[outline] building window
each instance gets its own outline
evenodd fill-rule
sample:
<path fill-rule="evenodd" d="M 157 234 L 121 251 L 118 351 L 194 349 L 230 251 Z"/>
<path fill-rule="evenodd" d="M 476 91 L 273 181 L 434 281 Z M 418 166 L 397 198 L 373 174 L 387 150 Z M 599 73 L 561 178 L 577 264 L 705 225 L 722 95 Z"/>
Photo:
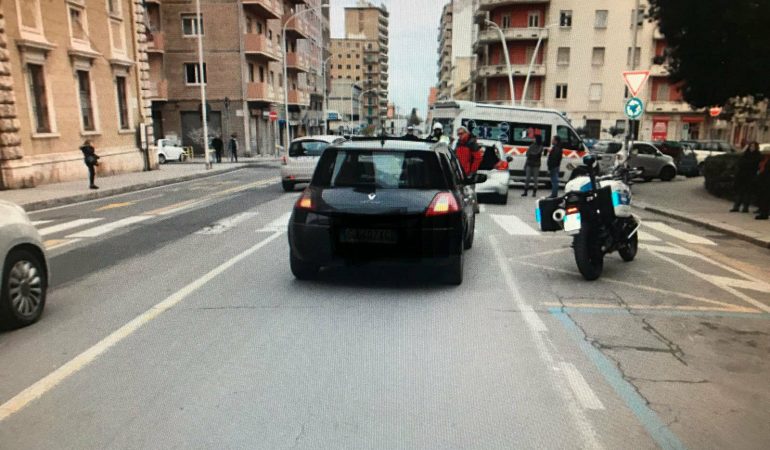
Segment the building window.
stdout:
<path fill-rule="evenodd" d="M 119 119 L 119 126 L 121 130 L 126 130 L 130 129 L 128 110 L 126 82 L 126 77 L 122 76 L 116 77 L 118 107 Z"/>
<path fill-rule="evenodd" d="M 255 81 L 254 70 L 254 64 L 250 63 L 248 65 L 248 78 L 249 82 L 253 82 Z"/>
<path fill-rule="evenodd" d="M 357 65 L 355 66 L 357 70 L 361 68 L 361 66 L 359 65 Z"/>
<path fill-rule="evenodd" d="M 29 33 L 37 35 L 43 35 L 42 19 L 39 0 L 17 0 L 16 3 L 17 9 L 19 16 L 19 23 L 22 33 Z"/>
<path fill-rule="evenodd" d="M 595 28 L 602 29 L 607 28 L 608 16 L 608 10 L 595 10 Z"/>
<path fill-rule="evenodd" d="M 530 11 L 528 15 L 528 27 L 532 27 L 535 28 L 540 27 L 540 12 L 538 11 Z"/>
<path fill-rule="evenodd" d="M 504 15 L 502 18 L 502 23 L 501 27 L 505 29 L 506 28 L 510 28 L 511 24 L 511 20 L 510 15 Z"/>
<path fill-rule="evenodd" d="M 187 37 L 196 36 L 205 34 L 202 17 L 198 18 L 195 14 L 182 14 L 183 35 Z"/>
<path fill-rule="evenodd" d="M 669 87 L 668 83 L 662 82 L 664 83 L 660 83 L 657 87 L 656 98 L 653 100 L 660 101 L 665 101 L 669 100 Z"/>
<path fill-rule="evenodd" d="M 121 9 L 120 0 L 107 0 L 107 8 L 109 13 L 116 16 L 120 16 L 121 14 Z"/>
<path fill-rule="evenodd" d="M 27 68 L 29 80 L 29 88 L 31 99 L 32 110 L 35 121 L 35 129 L 37 133 L 48 133 L 52 132 L 50 120 L 44 71 L 42 65 L 34 64 L 27 64 Z"/>
<path fill-rule="evenodd" d="M 599 83 L 594 83 L 590 85 L 589 90 L 589 101 L 601 101 L 602 97 L 603 85 Z"/>
<path fill-rule="evenodd" d="M 79 97 L 83 131 L 95 131 L 96 127 L 95 128 L 90 78 L 89 71 L 79 70 L 75 73 L 77 74 Z"/>
<path fill-rule="evenodd" d="M 346 64 L 346 69 L 349 69 L 347 70 L 351 69 L 351 65 L 349 63 L 347 66 Z"/>
<path fill-rule="evenodd" d="M 641 59 L 641 49 L 640 47 L 636 47 L 636 51 L 634 53 L 633 63 L 633 67 L 638 67 L 640 63 Z M 628 46 L 627 51 L 627 66 L 632 66 L 632 48 Z"/>
<path fill-rule="evenodd" d="M 603 66 L 605 58 L 605 47 L 594 47 L 592 53 L 592 66 Z"/>
<path fill-rule="evenodd" d="M 643 27 L 644 17 L 644 10 L 645 9 L 641 8 L 638 10 L 631 10 L 630 19 L 630 27 L 633 27 L 635 17 L 639 27 Z"/>
<path fill-rule="evenodd" d="M 340 63 L 338 66 L 338 69 L 342 70 L 340 69 L 342 69 L 342 65 Z"/>
<path fill-rule="evenodd" d="M 70 34 L 73 41 L 84 41 L 87 43 L 87 38 L 85 12 L 83 8 L 72 6 L 69 8 L 70 28 Z"/>
<path fill-rule="evenodd" d="M 570 61 L 570 48 L 568 47 L 559 47 L 557 53 L 557 64 L 560 65 L 569 65 Z"/>
<path fill-rule="evenodd" d="M 561 10 L 560 13 L 560 27 L 571 27 L 572 25 L 572 10 Z"/>
<path fill-rule="evenodd" d="M 556 94 L 555 98 L 558 99 L 565 99 L 567 98 L 567 94 L 568 88 L 567 84 L 557 84 L 556 87 Z"/>
<path fill-rule="evenodd" d="M 199 85 L 201 82 L 200 72 L 198 63 L 185 63 L 185 80 L 187 85 Z M 203 83 L 207 83 L 207 73 L 206 62 L 203 65 Z"/>

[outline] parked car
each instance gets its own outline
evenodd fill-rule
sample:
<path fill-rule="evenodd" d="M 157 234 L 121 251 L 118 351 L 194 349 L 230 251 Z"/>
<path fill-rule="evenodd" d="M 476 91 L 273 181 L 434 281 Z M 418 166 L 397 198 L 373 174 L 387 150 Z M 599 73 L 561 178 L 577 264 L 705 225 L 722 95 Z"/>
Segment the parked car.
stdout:
<path fill-rule="evenodd" d="M 0 200 L 0 257 L 2 257 L 2 279 L 0 287 L 0 325 L 8 327 L 20 327 L 35 323 L 41 316 L 45 305 L 49 276 L 49 271 L 45 249 L 40 236 L 23 209 L 14 203 Z"/>
<path fill-rule="evenodd" d="M 157 156 L 160 164 L 164 164 L 169 161 L 176 161 L 183 162 L 187 156 L 185 149 L 174 140 L 164 138 L 157 141 Z"/>
<path fill-rule="evenodd" d="M 610 174 L 616 165 L 626 158 L 626 155 L 620 151 L 623 147 L 623 142 L 611 140 L 598 140 L 595 144 L 591 151 L 591 152 L 597 156 L 599 170 L 601 174 Z"/>
<path fill-rule="evenodd" d="M 486 175 L 488 180 L 475 186 L 475 190 L 478 198 L 491 197 L 497 204 L 506 204 L 508 199 L 508 191 L 510 178 L 509 169 L 509 162 L 512 161 L 513 157 L 504 153 L 503 145 L 499 141 L 483 140 L 478 140 L 484 153 L 478 172 Z"/>
<path fill-rule="evenodd" d="M 677 165 L 679 160 L 682 155 L 684 149 L 682 143 L 677 141 L 665 140 L 659 140 L 652 142 L 659 151 L 665 155 L 671 156 L 674 161 Z"/>
<path fill-rule="evenodd" d="M 677 168 L 672 157 L 664 154 L 654 145 L 650 142 L 643 142 L 637 141 L 632 144 L 630 153 L 628 159 L 628 165 L 634 168 L 638 168 L 642 171 L 641 176 L 645 181 L 649 181 L 655 178 L 659 178 L 664 181 L 672 181 L 676 176 L 677 172 Z"/>
<path fill-rule="evenodd" d="M 698 161 L 699 174 L 703 175 L 703 170 L 705 159 L 709 157 L 727 153 L 735 153 L 738 151 L 731 144 L 726 141 L 712 140 L 686 140 L 681 143 L 690 145 L 693 149 Z"/>
<path fill-rule="evenodd" d="M 321 267 L 339 264 L 393 261 L 440 267 L 446 283 L 462 284 L 464 251 L 472 247 L 475 227 L 471 184 L 486 182 L 486 175 L 476 173 L 471 179 L 465 176 L 456 157 L 445 144 L 409 140 L 376 138 L 352 141 L 329 146 L 321 156 L 310 183 L 295 204 L 289 223 L 290 265 L 293 274 L 299 279 L 314 278 Z"/>
<path fill-rule="evenodd" d="M 683 151 L 678 161 L 677 166 L 678 174 L 688 177 L 693 177 L 701 175 L 701 173 L 698 162 L 697 156 L 690 144 L 682 144 Z"/>
<path fill-rule="evenodd" d="M 284 191 L 293 191 L 297 183 L 306 183 L 310 181 L 314 170 L 319 159 L 324 150 L 331 144 L 338 144 L 346 141 L 343 137 L 335 135 L 318 135 L 316 136 L 310 136 L 294 139 L 291 143 L 288 150 L 288 154 L 284 154 L 281 159 L 281 163 L 280 174 Z"/>

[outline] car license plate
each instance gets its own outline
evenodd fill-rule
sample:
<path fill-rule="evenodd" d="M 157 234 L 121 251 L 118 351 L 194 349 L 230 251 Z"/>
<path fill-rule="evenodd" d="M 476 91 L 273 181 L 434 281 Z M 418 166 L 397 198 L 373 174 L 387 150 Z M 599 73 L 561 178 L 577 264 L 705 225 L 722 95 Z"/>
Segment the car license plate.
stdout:
<path fill-rule="evenodd" d="M 361 229 L 349 228 L 347 229 L 343 229 L 340 234 L 340 241 L 344 243 L 364 243 L 387 244 L 395 244 L 397 241 L 397 235 L 394 230 L 378 229 Z"/>
<path fill-rule="evenodd" d="M 564 230 L 568 232 L 572 232 L 580 230 L 581 226 L 581 216 L 579 212 L 574 214 L 569 214 L 565 216 L 564 221 Z"/>

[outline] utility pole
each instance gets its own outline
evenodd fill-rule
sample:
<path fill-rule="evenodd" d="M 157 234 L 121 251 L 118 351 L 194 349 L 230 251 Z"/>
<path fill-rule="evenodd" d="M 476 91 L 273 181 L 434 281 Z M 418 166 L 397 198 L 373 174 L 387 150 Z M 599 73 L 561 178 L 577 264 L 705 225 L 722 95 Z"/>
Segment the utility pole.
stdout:
<path fill-rule="evenodd" d="M 198 38 L 198 50 L 199 76 L 200 92 L 202 108 L 202 114 L 203 136 L 204 140 L 203 145 L 204 150 L 205 166 L 207 170 L 212 168 L 209 155 L 208 140 L 208 130 L 207 115 L 208 111 L 206 99 L 206 89 L 205 84 L 206 78 L 204 69 L 203 54 L 202 15 L 201 17 L 200 0 L 196 0 L 196 22 Z"/>

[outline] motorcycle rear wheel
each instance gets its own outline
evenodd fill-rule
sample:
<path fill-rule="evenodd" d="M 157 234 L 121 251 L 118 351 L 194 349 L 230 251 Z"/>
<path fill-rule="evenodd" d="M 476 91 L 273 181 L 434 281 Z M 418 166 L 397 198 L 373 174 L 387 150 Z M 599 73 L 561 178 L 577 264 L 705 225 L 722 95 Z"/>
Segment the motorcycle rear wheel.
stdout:
<path fill-rule="evenodd" d="M 603 254 L 599 246 L 598 240 L 593 238 L 590 232 L 586 230 L 582 230 L 573 238 L 573 244 L 575 259 L 576 263 L 581 274 L 586 280 L 591 281 L 598 279 L 601 275 L 603 270 Z"/>

